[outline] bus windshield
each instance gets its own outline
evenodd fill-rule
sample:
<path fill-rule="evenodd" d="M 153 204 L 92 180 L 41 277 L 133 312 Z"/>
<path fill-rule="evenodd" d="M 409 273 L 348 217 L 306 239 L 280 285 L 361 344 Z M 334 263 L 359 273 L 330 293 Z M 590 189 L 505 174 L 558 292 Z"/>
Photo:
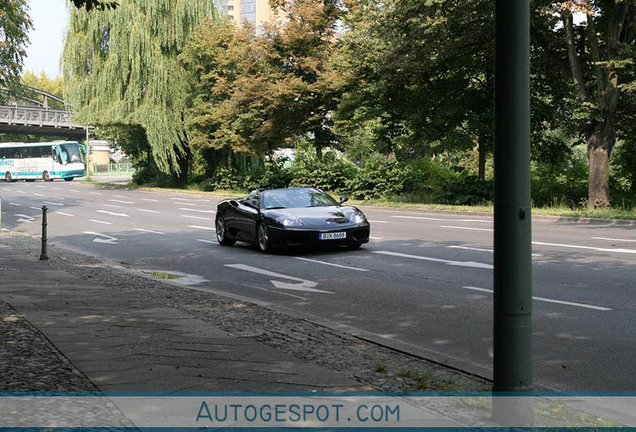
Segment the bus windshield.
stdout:
<path fill-rule="evenodd" d="M 63 164 L 66 164 L 80 162 L 84 163 L 83 155 L 77 143 L 66 143 L 59 145 L 59 149 L 61 158 Z"/>

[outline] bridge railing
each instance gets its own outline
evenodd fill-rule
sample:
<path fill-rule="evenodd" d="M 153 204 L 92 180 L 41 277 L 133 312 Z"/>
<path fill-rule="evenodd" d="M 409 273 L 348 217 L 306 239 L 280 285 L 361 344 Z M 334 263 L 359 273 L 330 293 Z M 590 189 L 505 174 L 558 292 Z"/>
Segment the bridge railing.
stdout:
<path fill-rule="evenodd" d="M 84 126 L 72 124 L 72 116 L 70 112 L 63 110 L 35 107 L 13 106 L 0 106 L 0 123 L 12 125 L 38 126 L 45 127 L 82 128 Z"/>

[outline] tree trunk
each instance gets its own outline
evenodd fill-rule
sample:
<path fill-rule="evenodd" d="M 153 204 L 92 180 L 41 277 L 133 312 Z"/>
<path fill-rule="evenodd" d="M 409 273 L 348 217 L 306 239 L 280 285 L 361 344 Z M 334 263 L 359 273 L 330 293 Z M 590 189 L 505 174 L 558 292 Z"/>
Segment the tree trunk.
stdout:
<path fill-rule="evenodd" d="M 588 208 L 606 207 L 610 205 L 609 188 L 609 172 L 611 152 L 615 143 L 616 138 L 615 131 L 615 120 L 611 117 L 605 119 L 602 123 L 597 124 L 589 138 L 588 144 L 589 177 Z"/>
<path fill-rule="evenodd" d="M 320 145 L 316 145 L 316 155 L 318 160 L 321 161 L 322 159 L 322 147 Z"/>
<path fill-rule="evenodd" d="M 480 133 L 478 139 L 478 153 L 479 157 L 478 164 L 478 179 L 481 181 L 485 181 L 485 176 L 486 154 L 486 136 L 484 133 Z"/>
<path fill-rule="evenodd" d="M 229 146 L 228 148 L 227 161 L 227 170 L 230 171 L 232 170 L 232 150 Z"/>

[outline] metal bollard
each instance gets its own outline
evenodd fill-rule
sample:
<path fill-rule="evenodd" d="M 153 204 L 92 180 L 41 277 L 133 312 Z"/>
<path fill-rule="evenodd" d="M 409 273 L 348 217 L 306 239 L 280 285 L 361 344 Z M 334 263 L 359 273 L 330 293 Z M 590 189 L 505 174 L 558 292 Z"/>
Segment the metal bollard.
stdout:
<path fill-rule="evenodd" d="M 48 260 L 47 249 L 47 212 L 48 208 L 45 204 L 42 207 L 42 249 L 40 257 L 40 260 Z"/>

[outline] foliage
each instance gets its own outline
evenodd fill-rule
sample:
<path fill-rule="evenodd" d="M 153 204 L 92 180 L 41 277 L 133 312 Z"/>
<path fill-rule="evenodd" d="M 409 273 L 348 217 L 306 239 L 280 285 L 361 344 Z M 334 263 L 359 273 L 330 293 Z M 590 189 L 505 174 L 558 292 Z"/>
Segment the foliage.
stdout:
<path fill-rule="evenodd" d="M 304 153 L 296 160 L 292 170 L 293 179 L 289 185 L 296 187 L 315 187 L 327 191 L 336 191 L 345 190 L 347 186 L 347 182 L 356 174 L 357 168 L 353 164 L 338 156 L 335 151 L 329 151 L 320 159 L 315 155 L 311 153 Z"/>
<path fill-rule="evenodd" d="M 203 181 L 199 186 L 200 189 L 208 191 L 219 190 L 252 190 L 260 188 L 272 189 L 279 188 L 284 188 L 289 186 L 292 176 L 291 171 L 284 169 L 285 159 L 281 158 L 275 159 L 273 158 L 266 161 L 262 168 L 255 171 L 249 174 L 240 174 L 235 170 L 228 170 L 225 168 L 218 168 L 211 177 Z"/>
<path fill-rule="evenodd" d="M 188 168 L 183 163 L 189 151 L 185 123 L 187 115 L 185 71 L 177 59 L 197 26 L 207 18 L 214 21 L 216 14 L 213 2 L 206 0 L 127 0 L 115 8 L 96 13 L 72 9 L 64 46 L 62 61 L 66 101 L 75 108 L 78 121 L 96 124 L 115 124 L 138 125 L 145 129 L 157 165 L 162 171 L 181 173 Z"/>
<path fill-rule="evenodd" d="M 114 9 L 118 6 L 118 2 L 113 0 L 109 1 L 99 0 L 72 0 L 72 1 L 76 8 L 85 8 L 87 12 L 94 8 L 101 11 L 109 9 Z"/>
<path fill-rule="evenodd" d="M 63 98 L 63 89 L 62 78 L 58 76 L 54 78 L 48 77 L 46 73 L 43 71 L 38 75 L 31 71 L 26 71 L 22 76 L 22 83 L 27 86 L 39 89 L 58 97 Z M 47 99 L 48 106 L 61 109 L 66 108 L 60 103 L 51 99 Z M 43 96 L 35 96 L 41 101 L 43 101 Z"/>
<path fill-rule="evenodd" d="M 7 88 L 11 91 L 11 86 L 19 80 L 19 76 L 23 66 L 23 60 L 26 54 L 25 47 L 28 42 L 28 33 L 32 26 L 32 22 L 28 14 L 29 7 L 26 0 L 0 0 L 0 88 Z"/>

